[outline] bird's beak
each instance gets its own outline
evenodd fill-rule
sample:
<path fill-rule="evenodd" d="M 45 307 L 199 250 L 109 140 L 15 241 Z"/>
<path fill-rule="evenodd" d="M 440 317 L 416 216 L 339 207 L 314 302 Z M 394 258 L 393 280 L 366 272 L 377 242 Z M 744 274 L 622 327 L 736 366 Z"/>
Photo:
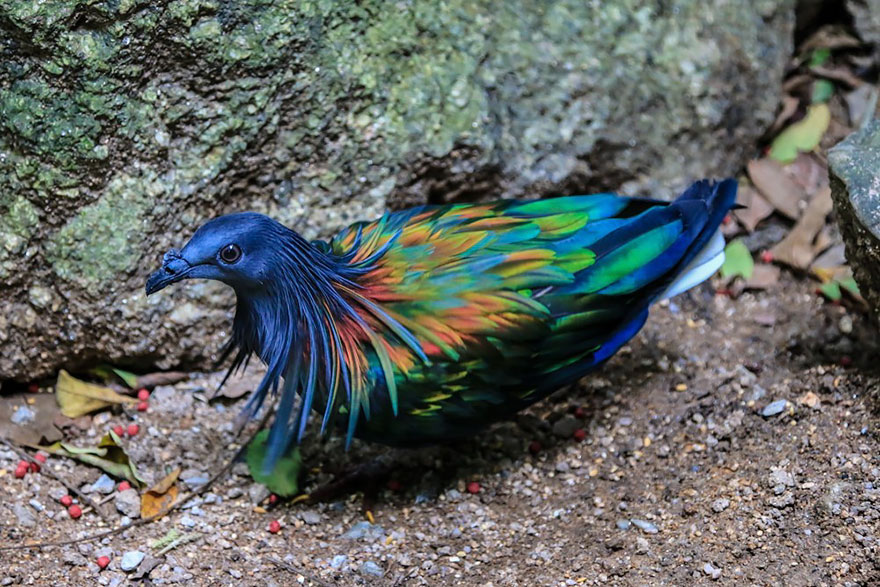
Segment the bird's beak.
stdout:
<path fill-rule="evenodd" d="M 179 281 L 185 278 L 191 267 L 190 263 L 181 256 L 179 252 L 174 249 L 165 254 L 162 267 L 151 274 L 148 278 L 146 284 L 146 295 L 150 295 L 161 290 L 171 284 Z"/>

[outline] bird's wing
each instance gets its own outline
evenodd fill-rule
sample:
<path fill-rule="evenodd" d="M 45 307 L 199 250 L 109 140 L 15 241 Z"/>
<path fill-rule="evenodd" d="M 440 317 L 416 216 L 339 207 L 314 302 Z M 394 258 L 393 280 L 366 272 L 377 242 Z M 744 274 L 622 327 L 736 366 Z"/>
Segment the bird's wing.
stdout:
<path fill-rule="evenodd" d="M 648 304 L 663 292 L 714 231 L 730 204 L 718 215 L 709 193 L 718 191 L 717 185 L 702 181 L 672 204 L 603 194 L 534 201 L 428 207 L 388 214 L 377 221 L 352 225 L 329 243 L 332 251 L 360 269 L 358 293 L 414 336 L 429 361 L 466 367 L 472 377 L 483 368 L 496 387 L 506 374 L 498 371 L 514 361 L 528 361 L 534 388 L 551 389 L 575 379 L 610 356 L 642 326 Z M 404 344 L 388 343 L 388 357 L 400 379 L 436 378 L 438 374 Z M 384 339 L 391 341 L 396 337 L 390 332 Z"/>

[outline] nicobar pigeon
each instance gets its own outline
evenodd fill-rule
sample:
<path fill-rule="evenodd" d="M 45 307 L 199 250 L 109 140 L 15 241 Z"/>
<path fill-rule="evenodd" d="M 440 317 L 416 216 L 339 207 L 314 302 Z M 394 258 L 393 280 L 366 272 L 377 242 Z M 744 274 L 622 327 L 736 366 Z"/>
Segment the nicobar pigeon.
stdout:
<path fill-rule="evenodd" d="M 245 212 L 218 217 L 201 226 L 182 250 L 170 250 L 145 285 L 148 296 L 182 279 L 202 278 L 218 280 L 232 287 L 238 297 L 231 338 L 222 357 L 233 357 L 227 377 L 256 354 L 269 369 L 245 408 L 253 416 L 269 396 L 277 396 L 277 411 L 268 437 L 267 466 L 271 467 L 293 442 L 302 439 L 312 409 L 320 415 L 322 433 L 328 425 L 344 428 L 349 444 L 353 437 L 396 446 L 411 447 L 463 438 L 536 402 L 599 367 L 642 328 L 652 303 L 682 292 L 709 278 L 724 261 L 724 241 L 718 228 L 735 203 L 736 181 L 697 181 L 672 202 L 625 197 L 606 193 L 539 200 L 423 206 L 385 214 L 375 221 L 354 223 L 328 241 L 310 241 L 265 215 Z M 297 393 L 303 400 L 295 410 Z"/>

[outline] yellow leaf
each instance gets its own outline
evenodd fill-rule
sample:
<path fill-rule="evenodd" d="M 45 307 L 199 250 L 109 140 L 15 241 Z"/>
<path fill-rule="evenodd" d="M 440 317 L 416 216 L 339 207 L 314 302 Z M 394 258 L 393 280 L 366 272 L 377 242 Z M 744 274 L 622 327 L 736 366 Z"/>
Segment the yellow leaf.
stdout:
<path fill-rule="evenodd" d="M 137 403 L 136 399 L 121 395 L 109 388 L 81 381 L 73 377 L 64 370 L 60 370 L 56 385 L 56 398 L 62 413 L 67 417 L 76 418 L 115 404 L 130 403 Z"/>
<path fill-rule="evenodd" d="M 819 103 L 809 106 L 806 116 L 801 120 L 789 126 L 778 135 L 771 144 L 770 157 L 782 163 L 788 163 L 793 161 L 797 158 L 798 152 L 805 152 L 813 150 L 819 143 L 829 126 L 831 117 L 830 110 L 827 104 Z"/>
<path fill-rule="evenodd" d="M 175 502 L 179 492 L 176 482 L 182 469 L 177 468 L 145 492 L 141 500 L 141 518 L 150 518 L 163 515 L 168 512 Z"/>

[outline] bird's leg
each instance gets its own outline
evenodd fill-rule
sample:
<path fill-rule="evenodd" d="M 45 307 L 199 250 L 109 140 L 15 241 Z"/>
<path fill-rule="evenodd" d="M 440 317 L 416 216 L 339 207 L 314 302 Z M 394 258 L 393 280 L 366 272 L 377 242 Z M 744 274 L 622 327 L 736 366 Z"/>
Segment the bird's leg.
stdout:
<path fill-rule="evenodd" d="M 329 502 L 358 491 L 363 492 L 363 508 L 365 513 L 369 512 L 383 481 L 387 479 L 393 469 L 394 463 L 390 458 L 379 457 L 373 460 L 338 474 L 333 480 L 313 490 L 303 499 L 296 500 L 311 503 Z"/>

